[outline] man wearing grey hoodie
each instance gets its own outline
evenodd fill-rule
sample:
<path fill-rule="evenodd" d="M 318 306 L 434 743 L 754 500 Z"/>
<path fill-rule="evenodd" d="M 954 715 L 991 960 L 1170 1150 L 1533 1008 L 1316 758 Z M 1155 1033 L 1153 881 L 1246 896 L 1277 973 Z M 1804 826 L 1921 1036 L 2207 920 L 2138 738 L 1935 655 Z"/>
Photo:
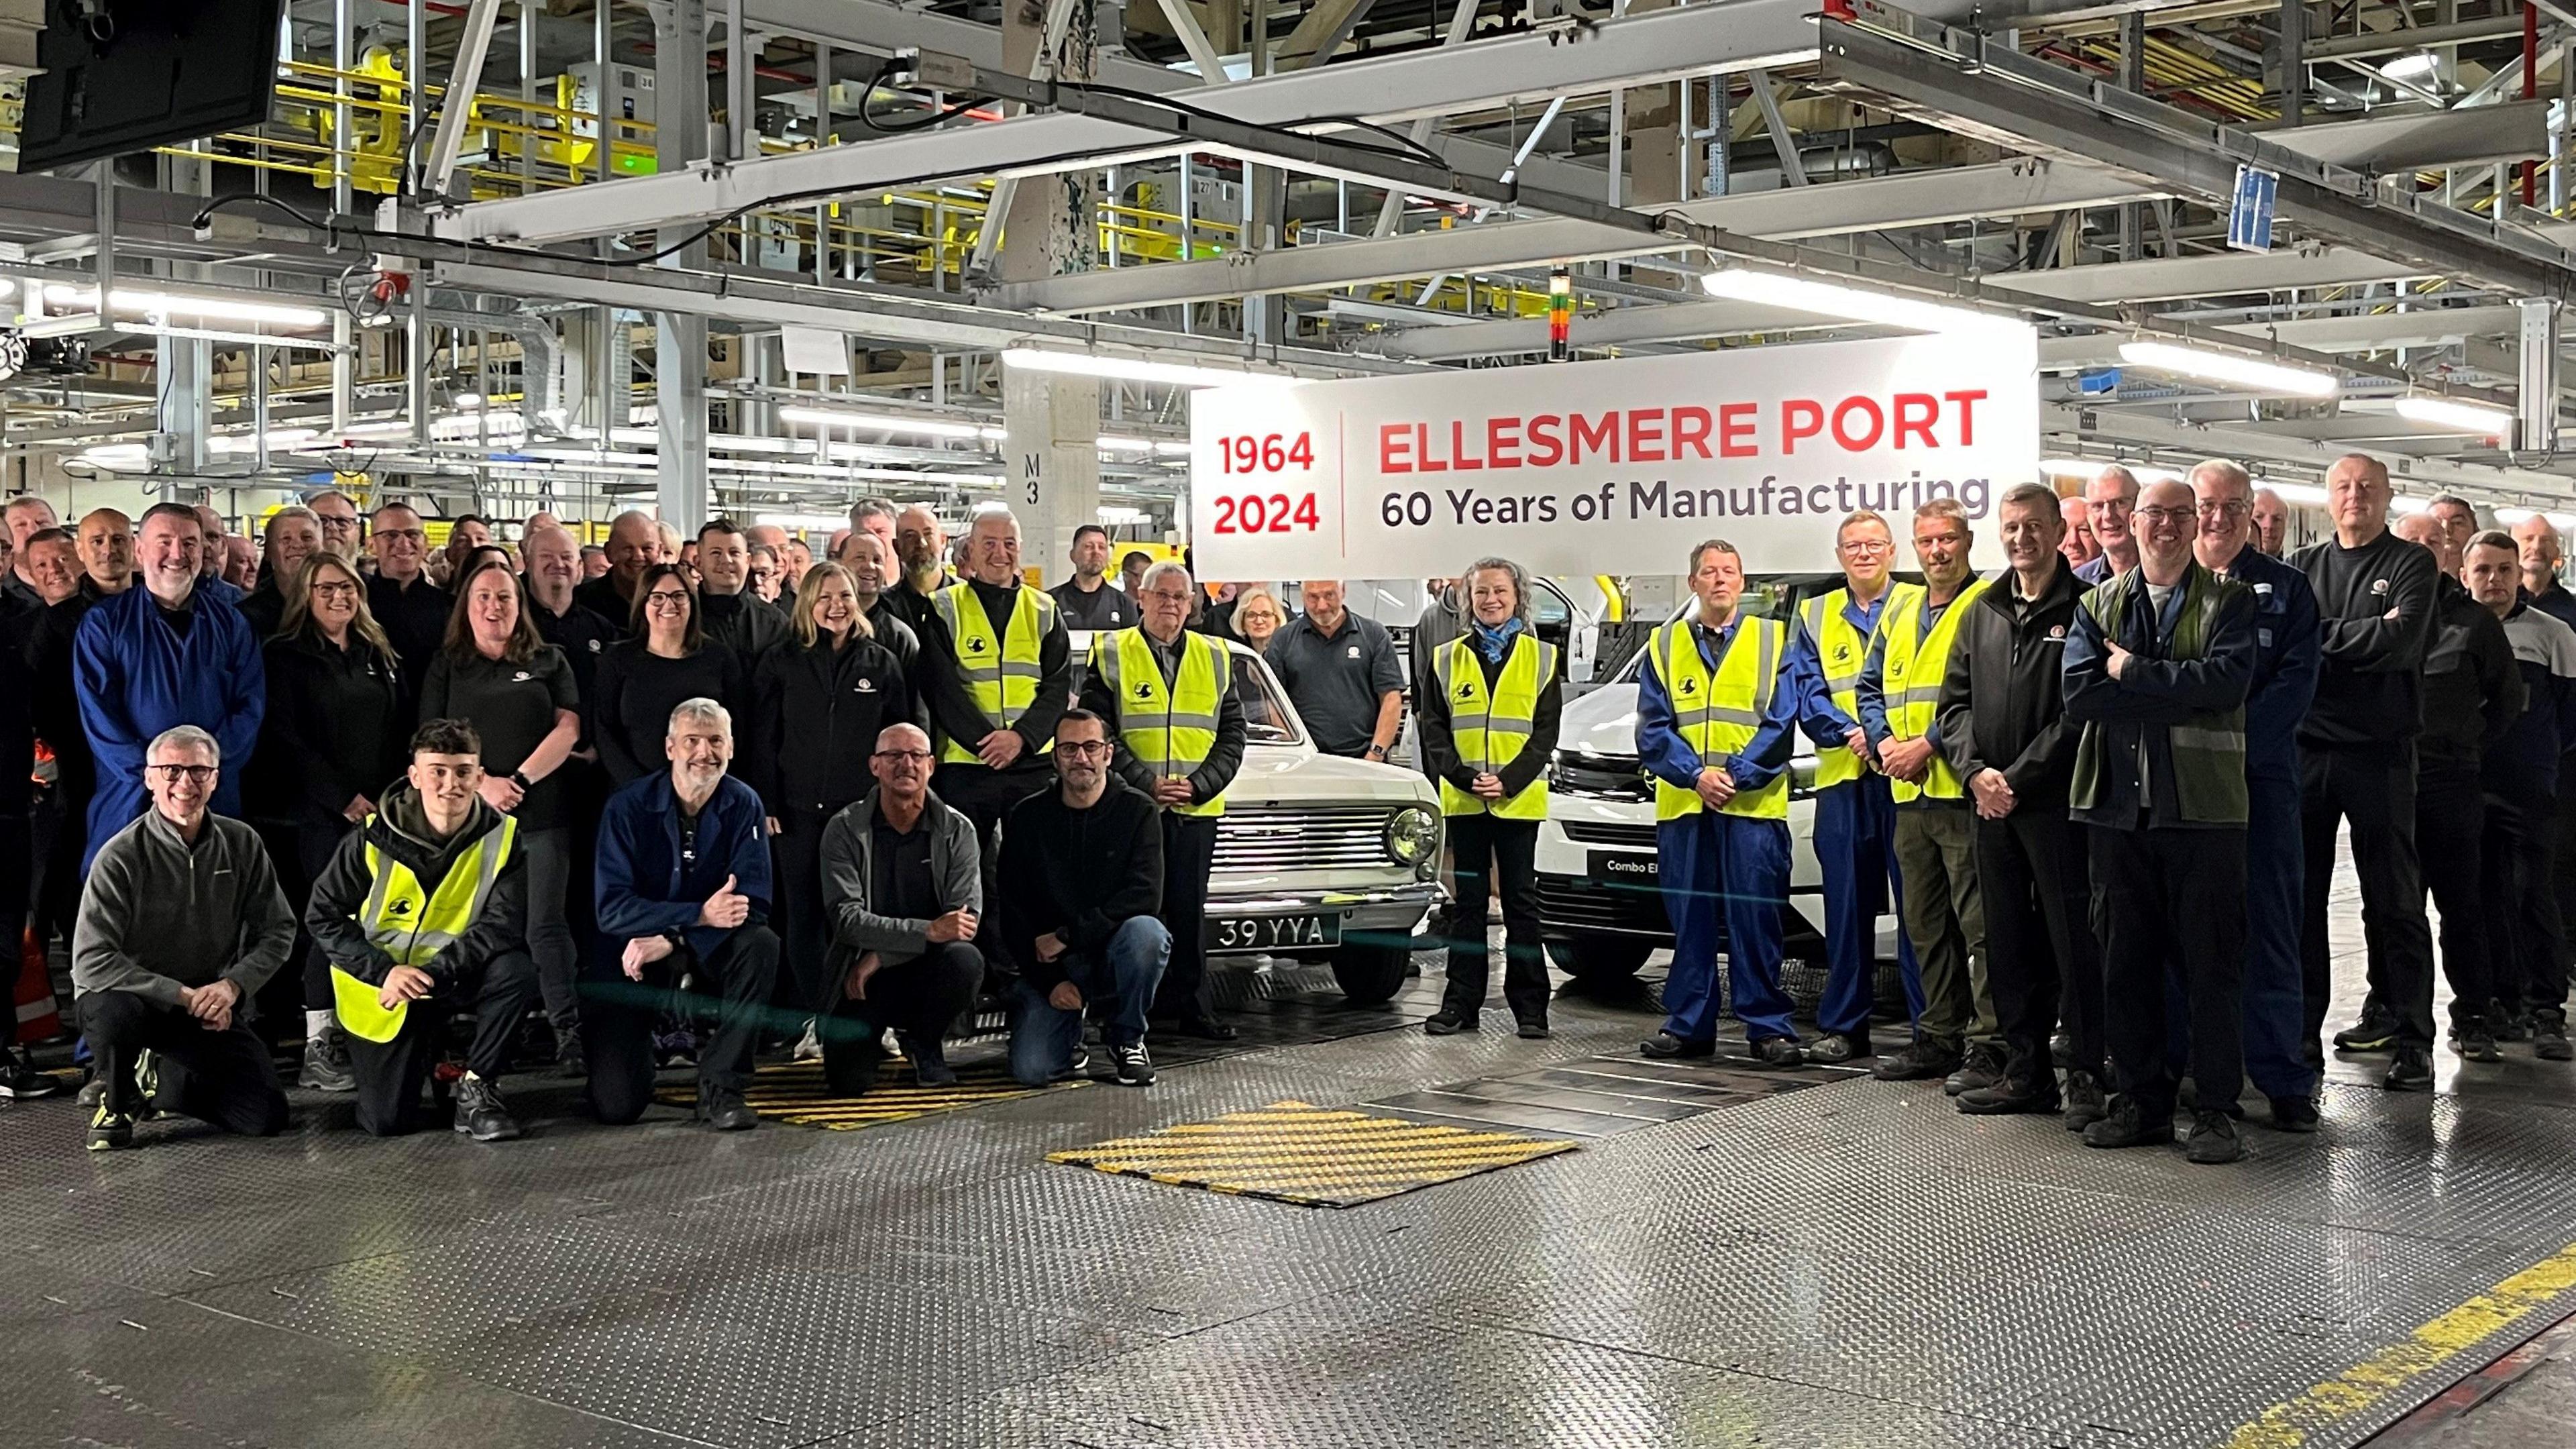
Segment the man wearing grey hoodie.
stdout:
<path fill-rule="evenodd" d="M 975 944 L 982 904 L 979 839 L 969 818 L 940 801 L 927 790 L 934 763 L 928 735 L 914 724 L 895 724 L 881 731 L 869 765 L 878 787 L 840 812 L 826 825 L 821 845 L 824 904 L 832 938 L 825 977 L 834 984 L 830 1000 L 815 1003 L 827 1082 L 838 1095 L 858 1095 L 873 1086 L 881 1059 L 881 1031 L 892 1026 L 922 1085 L 952 1084 L 956 1076 L 944 1061 L 942 1035 L 974 1001 L 984 973 L 984 956 Z"/>

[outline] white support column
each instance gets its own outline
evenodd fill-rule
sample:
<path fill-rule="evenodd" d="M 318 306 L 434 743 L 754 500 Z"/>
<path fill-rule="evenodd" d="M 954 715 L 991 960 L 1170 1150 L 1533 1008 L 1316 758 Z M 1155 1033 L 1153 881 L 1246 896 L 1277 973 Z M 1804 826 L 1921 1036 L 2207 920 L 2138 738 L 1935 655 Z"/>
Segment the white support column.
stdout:
<path fill-rule="evenodd" d="M 708 517 L 710 501 L 706 463 L 707 409 L 707 325 L 704 315 L 656 313 L 657 499 L 661 518 L 688 535 Z M 670 175 L 705 157 L 706 142 L 708 33 L 704 0 L 672 0 L 655 8 L 657 51 L 655 65 L 657 170 Z M 703 266 L 704 244 L 692 246 L 665 261 L 674 267 Z"/>
<path fill-rule="evenodd" d="M 1069 553 L 1074 529 L 1098 520 L 1100 380 L 1092 378 L 1005 368 L 1002 375 L 1006 500 L 1022 524 L 1022 564 L 1041 568 L 1046 583 L 1058 583 L 1070 574 Z"/>

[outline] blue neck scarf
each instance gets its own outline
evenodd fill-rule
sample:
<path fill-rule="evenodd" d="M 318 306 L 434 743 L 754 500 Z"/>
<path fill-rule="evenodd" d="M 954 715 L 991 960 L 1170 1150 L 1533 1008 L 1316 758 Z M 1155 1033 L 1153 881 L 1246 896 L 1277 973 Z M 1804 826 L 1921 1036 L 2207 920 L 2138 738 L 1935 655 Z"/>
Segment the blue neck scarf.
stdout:
<path fill-rule="evenodd" d="M 1515 616 L 1498 627 L 1490 628 L 1477 621 L 1470 621 L 1476 646 L 1487 662 L 1498 664 L 1502 662 L 1516 639 L 1523 631 L 1523 622 Z"/>

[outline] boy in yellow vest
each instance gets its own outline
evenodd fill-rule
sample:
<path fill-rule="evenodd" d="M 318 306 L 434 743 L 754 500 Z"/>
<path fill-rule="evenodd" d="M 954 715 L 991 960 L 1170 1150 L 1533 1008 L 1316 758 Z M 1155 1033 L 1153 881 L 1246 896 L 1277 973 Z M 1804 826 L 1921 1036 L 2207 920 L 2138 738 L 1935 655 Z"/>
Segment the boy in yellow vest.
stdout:
<path fill-rule="evenodd" d="M 1725 942 L 1732 1006 L 1759 1064 L 1786 1067 L 1804 1061 L 1779 978 L 1790 863 L 1787 772 L 1800 700 L 1789 682 L 1787 628 L 1779 621 L 1745 615 L 1739 607 L 1745 583 L 1741 558 L 1732 544 L 1712 539 L 1692 551 L 1689 574 L 1696 610 L 1656 631 L 1640 674 L 1637 745 L 1642 764 L 1657 782 L 1659 882 L 1676 943 L 1663 997 L 1668 1014 L 1661 1030 L 1639 1048 L 1650 1059 L 1712 1056 L 1717 1009 L 1715 954 Z"/>

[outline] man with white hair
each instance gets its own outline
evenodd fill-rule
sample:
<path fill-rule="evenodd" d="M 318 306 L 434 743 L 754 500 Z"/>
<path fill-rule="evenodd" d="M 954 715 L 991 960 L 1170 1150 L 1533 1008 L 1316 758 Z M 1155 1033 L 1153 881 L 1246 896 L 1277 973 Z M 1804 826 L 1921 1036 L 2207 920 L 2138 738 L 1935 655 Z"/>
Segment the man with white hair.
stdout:
<path fill-rule="evenodd" d="M 2139 552 L 2130 517 L 2139 497 L 2141 485 L 2128 468 L 2114 464 L 2102 468 L 2088 485 L 2084 495 L 2093 536 L 2101 551 L 2097 558 L 2077 568 L 2078 580 L 2090 587 L 2137 567 Z"/>
<path fill-rule="evenodd" d="M 653 1023 L 664 1005 L 714 1025 L 699 1047 L 697 1117 L 726 1132 L 754 1127 L 759 1119 L 744 1101 L 761 1011 L 772 995 L 782 949 L 769 923 L 775 897 L 763 804 L 756 790 L 727 773 L 735 749 L 731 714 L 715 700 L 693 697 L 674 708 L 665 742 L 670 769 L 637 779 L 610 797 L 600 826 L 596 872 L 599 956 L 583 987 L 590 1099 L 601 1121 L 614 1125 L 635 1121 L 654 1098 Z M 692 979 L 690 993 L 676 990 L 683 975 Z"/>
<path fill-rule="evenodd" d="M 160 731 L 143 754 L 152 811 L 114 831 L 97 852 L 76 922 L 72 964 L 78 1014 L 105 1088 L 87 1126 L 87 1145 L 93 1152 L 130 1146 L 137 1118 L 150 1108 L 175 1111 L 245 1135 L 274 1135 L 284 1127 L 288 1109 L 264 1044 L 249 1028 L 253 997 L 285 961 L 295 942 L 295 921 L 256 830 L 240 820 L 213 813 L 224 751 L 215 736 L 191 724 Z"/>

